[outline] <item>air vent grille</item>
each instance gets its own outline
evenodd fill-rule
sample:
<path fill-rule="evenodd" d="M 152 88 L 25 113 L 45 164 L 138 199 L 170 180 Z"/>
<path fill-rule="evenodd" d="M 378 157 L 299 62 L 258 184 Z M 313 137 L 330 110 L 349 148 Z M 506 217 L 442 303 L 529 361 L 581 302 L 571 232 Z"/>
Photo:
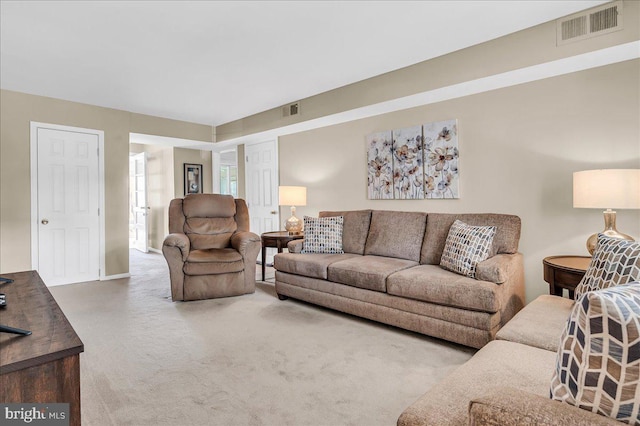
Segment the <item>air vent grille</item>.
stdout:
<path fill-rule="evenodd" d="M 282 113 L 283 117 L 286 117 L 298 115 L 300 111 L 299 102 L 297 102 L 284 106 L 282 109 Z"/>
<path fill-rule="evenodd" d="M 596 8 L 567 17 L 557 21 L 557 45 L 561 45 L 570 42 L 586 39 L 605 34 L 622 29 L 622 15 L 623 5 L 622 1 L 615 1 Z"/>

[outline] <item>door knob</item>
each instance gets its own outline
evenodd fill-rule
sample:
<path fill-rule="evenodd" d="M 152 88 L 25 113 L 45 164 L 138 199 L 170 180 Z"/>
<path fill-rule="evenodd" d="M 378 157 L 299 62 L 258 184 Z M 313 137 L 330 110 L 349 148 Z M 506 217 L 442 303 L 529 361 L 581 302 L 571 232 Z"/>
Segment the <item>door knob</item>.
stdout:
<path fill-rule="evenodd" d="M 47 225 L 49 223 L 48 219 L 42 219 L 41 222 L 43 225 Z"/>
<path fill-rule="evenodd" d="M 276 215 L 277 213 L 278 212 L 274 210 L 270 212 L 272 215 Z"/>

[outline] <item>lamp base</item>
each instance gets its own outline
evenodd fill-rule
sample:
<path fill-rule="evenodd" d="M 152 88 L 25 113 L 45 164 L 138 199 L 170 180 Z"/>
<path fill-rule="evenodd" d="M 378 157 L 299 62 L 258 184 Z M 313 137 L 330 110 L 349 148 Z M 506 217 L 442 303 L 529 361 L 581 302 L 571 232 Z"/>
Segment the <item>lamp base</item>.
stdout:
<path fill-rule="evenodd" d="M 303 227 L 303 221 L 295 216 L 296 209 L 295 211 L 295 206 L 291 206 L 291 217 L 286 220 L 285 225 L 285 230 L 287 230 L 290 235 L 300 235 Z"/>
<path fill-rule="evenodd" d="M 597 238 L 598 234 L 603 234 L 607 236 L 607 237 L 621 239 L 625 240 L 634 241 L 632 237 L 626 234 L 617 231 L 616 226 L 616 212 L 611 210 L 612 209 L 608 209 L 603 212 L 604 216 L 605 225 L 605 229 L 598 233 L 591 235 L 588 239 L 586 245 L 587 249 L 592 256 L 596 248 L 597 242 Z"/>

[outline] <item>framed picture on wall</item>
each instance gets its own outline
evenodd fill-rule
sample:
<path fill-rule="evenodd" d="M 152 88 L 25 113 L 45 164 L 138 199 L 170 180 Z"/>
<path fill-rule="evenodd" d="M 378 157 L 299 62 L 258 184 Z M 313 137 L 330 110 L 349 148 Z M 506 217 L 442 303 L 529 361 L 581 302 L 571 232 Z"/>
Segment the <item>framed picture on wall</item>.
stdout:
<path fill-rule="evenodd" d="M 184 163 L 184 192 L 185 196 L 191 194 L 203 193 L 202 184 L 202 164 L 190 164 Z"/>

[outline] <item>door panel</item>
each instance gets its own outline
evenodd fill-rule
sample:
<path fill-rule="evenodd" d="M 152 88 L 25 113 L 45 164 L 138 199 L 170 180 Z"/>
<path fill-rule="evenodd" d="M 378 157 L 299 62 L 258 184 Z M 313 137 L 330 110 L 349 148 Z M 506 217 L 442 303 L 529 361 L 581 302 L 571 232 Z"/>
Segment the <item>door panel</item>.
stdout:
<path fill-rule="evenodd" d="M 279 209 L 277 203 L 277 149 L 275 141 L 271 141 L 245 146 L 246 161 L 247 197 L 251 223 L 251 231 L 259 235 L 265 232 L 279 230 Z M 273 263 L 273 253 L 267 253 L 267 263 Z"/>
<path fill-rule="evenodd" d="M 150 208 L 148 207 L 147 190 L 146 153 L 140 153 L 130 157 L 130 189 L 131 193 L 130 218 L 130 246 L 144 252 L 148 252 L 148 220 Z"/>
<path fill-rule="evenodd" d="M 38 271 L 47 285 L 55 285 L 99 279 L 99 187 L 98 136 L 94 134 L 37 128 L 37 169 L 38 255 Z"/>

